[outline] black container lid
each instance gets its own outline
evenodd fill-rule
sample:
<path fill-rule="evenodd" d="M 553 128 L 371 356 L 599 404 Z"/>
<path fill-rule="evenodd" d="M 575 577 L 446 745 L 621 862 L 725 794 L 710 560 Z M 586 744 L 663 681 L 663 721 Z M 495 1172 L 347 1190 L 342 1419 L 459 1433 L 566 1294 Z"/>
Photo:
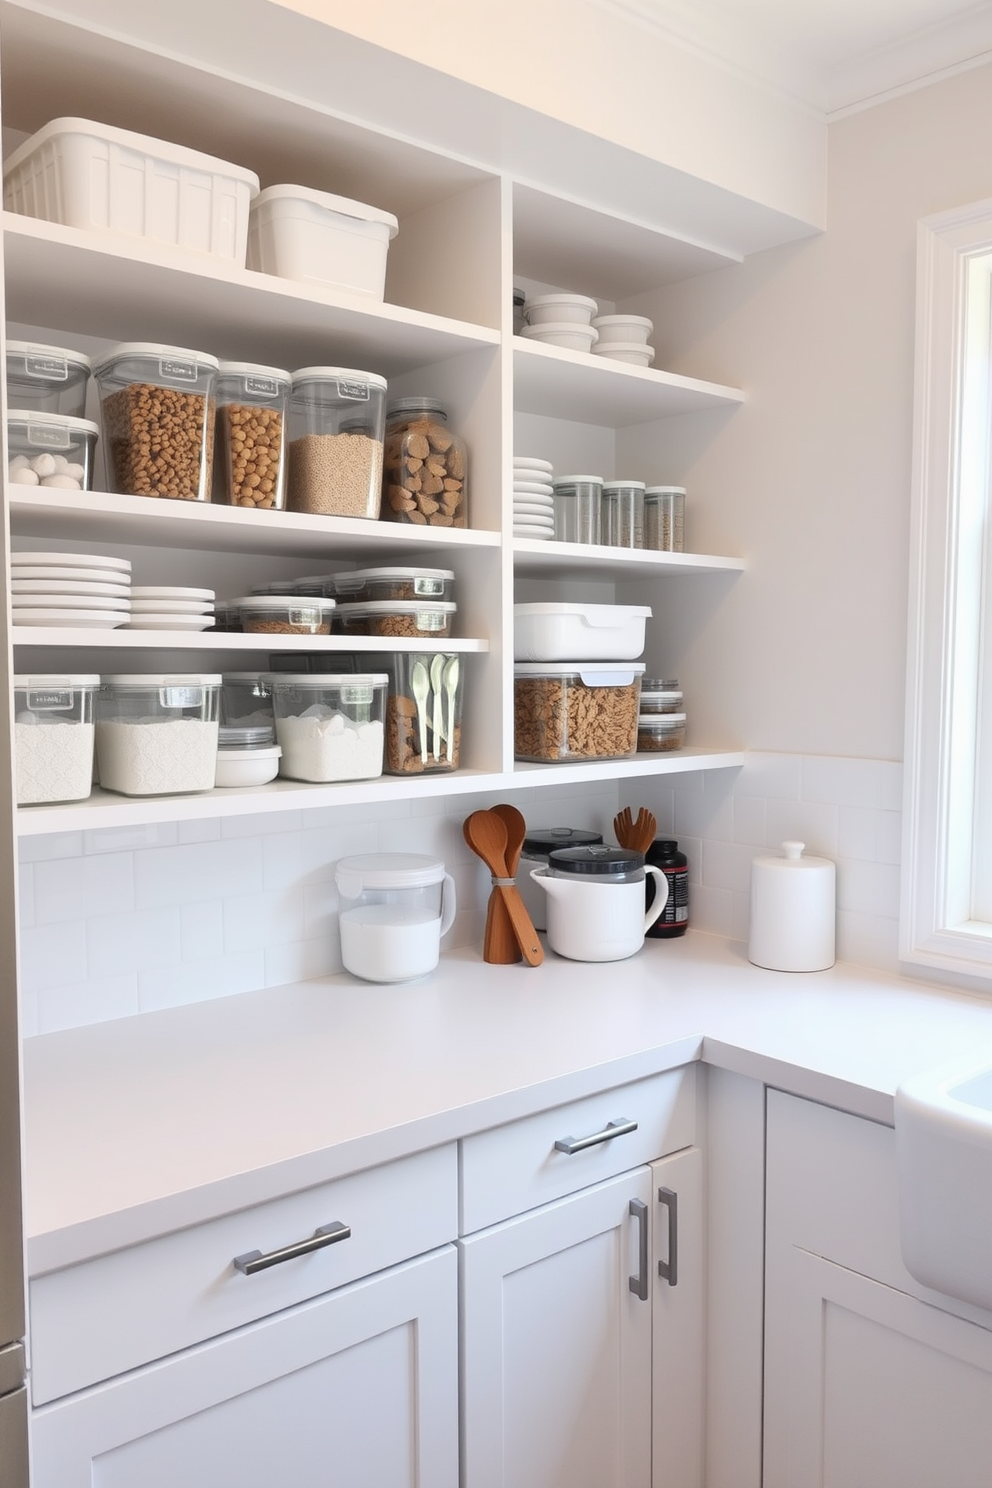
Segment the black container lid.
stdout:
<path fill-rule="evenodd" d="M 561 873 L 600 877 L 621 876 L 644 866 L 644 855 L 633 850 L 602 845 L 557 849 L 550 854 L 549 861 L 551 867 Z"/>
<path fill-rule="evenodd" d="M 592 830 L 567 827 L 528 830 L 522 848 L 522 857 L 547 859 L 551 851 L 560 848 L 595 845 L 603 843 L 603 835 Z"/>

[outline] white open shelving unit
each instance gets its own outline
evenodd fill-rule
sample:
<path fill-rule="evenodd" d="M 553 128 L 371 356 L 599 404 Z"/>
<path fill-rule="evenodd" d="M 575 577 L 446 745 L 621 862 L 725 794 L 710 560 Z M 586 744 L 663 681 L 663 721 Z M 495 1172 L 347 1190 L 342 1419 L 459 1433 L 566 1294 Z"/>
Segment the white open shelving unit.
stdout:
<path fill-rule="evenodd" d="M 97 0 L 60 19 L 28 0 L 0 0 L 5 127 L 25 135 L 51 117 L 76 114 L 193 145 L 258 170 L 264 185 L 287 179 L 355 196 L 397 212 L 401 230 L 390 251 L 385 304 L 371 303 L 129 239 L 2 214 L 7 333 L 96 352 L 118 340 L 158 341 L 290 368 L 317 363 L 360 367 L 388 377 L 391 396 L 426 392 L 444 399 L 470 450 L 470 529 L 454 531 L 114 495 L 6 488 L 5 526 L 13 547 L 73 547 L 129 556 L 137 583 L 207 584 L 226 599 L 260 581 L 368 564 L 423 562 L 455 569 L 458 637 L 442 644 L 467 656 L 462 770 L 449 774 L 316 787 L 286 781 L 253 790 L 138 801 L 98 791 L 79 805 L 22 808 L 15 829 L 22 835 L 304 808 L 737 767 L 744 755 L 692 741 L 681 753 L 569 765 L 513 762 L 512 612 L 515 586 L 539 584 L 550 599 L 584 581 L 624 602 L 625 586 L 718 575 L 731 582 L 745 567 L 741 557 L 656 553 L 512 540 L 512 466 L 515 415 L 526 420 L 527 438 L 565 449 L 574 425 L 611 432 L 742 404 L 736 388 L 530 343 L 512 335 L 512 287 L 516 277 L 589 293 L 612 305 L 646 289 L 738 260 L 740 253 L 610 208 L 610 173 L 590 159 L 589 201 L 578 200 L 571 182 L 516 180 L 512 170 L 471 159 L 471 140 L 440 139 L 438 122 L 411 120 L 406 139 L 369 99 L 369 122 L 358 123 L 328 97 L 292 95 L 250 46 L 219 61 L 191 24 L 183 42 L 200 54 L 184 56 L 153 34 L 174 19 Z M 264 668 L 273 653 L 423 650 L 424 642 L 47 629 L 8 629 L 7 671 Z M 269 24 L 266 8 L 246 0 L 244 19 Z M 541 125 L 535 125 L 533 161 L 541 160 Z"/>

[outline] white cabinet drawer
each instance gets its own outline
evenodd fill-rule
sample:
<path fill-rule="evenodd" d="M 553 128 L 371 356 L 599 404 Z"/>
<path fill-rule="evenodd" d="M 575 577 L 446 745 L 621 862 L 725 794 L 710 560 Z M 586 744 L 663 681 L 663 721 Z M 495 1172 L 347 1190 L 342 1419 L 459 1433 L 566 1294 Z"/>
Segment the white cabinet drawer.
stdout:
<path fill-rule="evenodd" d="M 34 1279 L 30 1285 L 30 1332 L 32 1351 L 32 1400 L 37 1405 L 242 1325 L 452 1241 L 457 1229 L 457 1155 L 453 1143 Z M 312 1237 L 317 1229 L 338 1222 L 350 1227 L 349 1237 L 247 1276 L 234 1267 L 234 1259 L 256 1250 L 267 1254 Z"/>
<path fill-rule="evenodd" d="M 690 1145 L 695 1139 L 695 1065 L 664 1073 L 538 1113 L 462 1140 L 461 1152 L 460 1232 L 463 1236 Z M 581 1147 L 569 1154 L 556 1147 L 556 1142 L 599 1137 L 610 1123 L 636 1123 L 636 1129 Z"/>

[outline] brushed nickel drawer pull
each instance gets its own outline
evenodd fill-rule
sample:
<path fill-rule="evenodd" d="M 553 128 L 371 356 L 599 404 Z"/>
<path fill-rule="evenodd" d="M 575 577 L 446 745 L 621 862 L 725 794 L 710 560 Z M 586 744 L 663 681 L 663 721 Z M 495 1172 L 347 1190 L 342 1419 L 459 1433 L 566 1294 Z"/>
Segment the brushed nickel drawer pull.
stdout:
<path fill-rule="evenodd" d="M 670 1288 L 678 1285 L 678 1194 L 665 1186 L 658 1189 L 658 1202 L 667 1208 L 668 1224 L 668 1262 L 659 1260 L 658 1270 L 661 1277 L 668 1282 Z"/>
<path fill-rule="evenodd" d="M 628 1289 L 642 1301 L 647 1301 L 649 1293 L 648 1232 L 648 1206 L 640 1199 L 631 1199 L 629 1203 L 629 1215 L 637 1220 L 639 1229 L 638 1246 L 638 1274 L 628 1278 Z"/>
<path fill-rule="evenodd" d="M 265 1254 L 258 1250 L 248 1252 L 234 1258 L 233 1265 L 241 1273 L 248 1276 L 283 1262 L 306 1255 L 349 1238 L 351 1234 L 351 1227 L 340 1222 L 334 1222 L 316 1229 L 312 1237 Z"/>
<path fill-rule="evenodd" d="M 554 1145 L 555 1149 L 569 1155 L 577 1153 L 620 1136 L 636 1131 L 638 1126 L 636 1121 L 621 1118 L 607 1124 L 604 1130 L 581 1138 L 567 1137 L 555 1141 Z"/>

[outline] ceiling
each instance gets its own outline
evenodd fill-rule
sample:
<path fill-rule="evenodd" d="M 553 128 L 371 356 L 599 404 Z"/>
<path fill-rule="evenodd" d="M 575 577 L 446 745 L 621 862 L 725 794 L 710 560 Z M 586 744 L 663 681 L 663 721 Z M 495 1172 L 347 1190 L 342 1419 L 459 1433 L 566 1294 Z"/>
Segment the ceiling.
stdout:
<path fill-rule="evenodd" d="M 861 108 L 893 94 L 931 82 L 948 73 L 992 59 L 992 0 L 977 4 L 972 0 L 597 0 L 604 5 L 661 30 L 737 71 L 754 77 L 829 116 Z"/>

